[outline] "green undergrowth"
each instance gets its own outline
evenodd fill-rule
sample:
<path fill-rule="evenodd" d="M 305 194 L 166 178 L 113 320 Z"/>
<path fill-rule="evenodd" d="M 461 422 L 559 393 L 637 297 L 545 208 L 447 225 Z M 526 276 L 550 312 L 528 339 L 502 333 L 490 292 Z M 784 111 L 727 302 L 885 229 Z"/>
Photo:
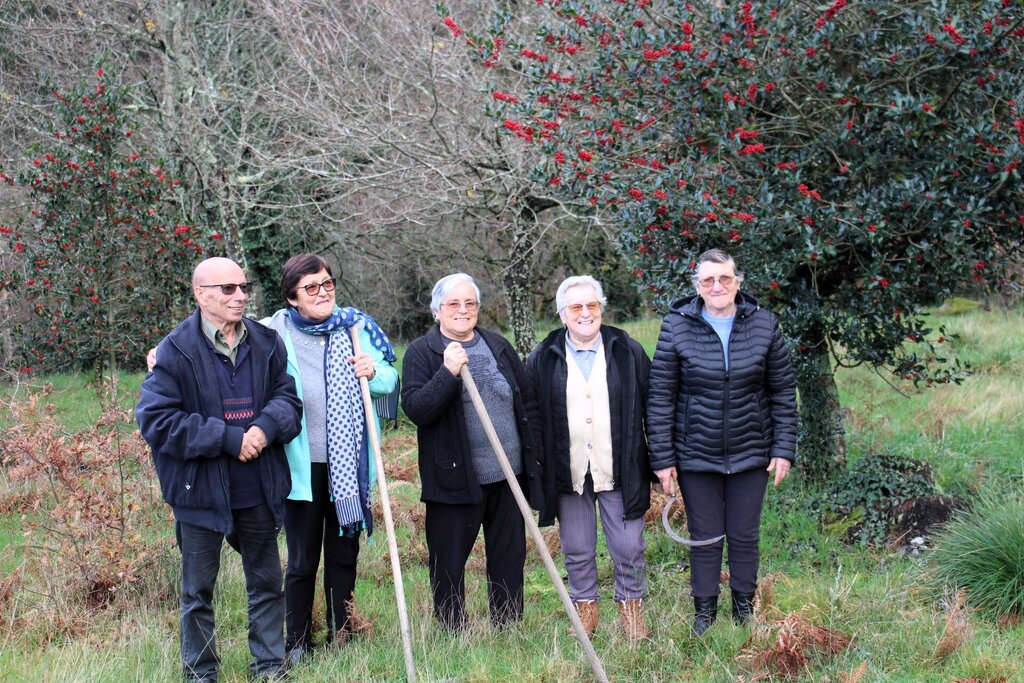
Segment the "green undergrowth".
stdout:
<path fill-rule="evenodd" d="M 753 633 L 776 633 L 782 623 L 808 624 L 851 638 L 850 645 L 832 656 L 810 650 L 798 681 L 879 681 L 945 683 L 957 680 L 1024 681 L 1024 628 L 1015 620 L 996 621 L 971 610 L 963 637 L 949 653 L 938 647 L 950 635 L 950 591 L 930 568 L 930 553 L 938 535 L 927 535 L 924 549 L 914 555 L 892 537 L 870 544 L 850 543 L 841 525 L 828 525 L 807 502 L 825 491 L 802 480 L 798 469 L 780 488 L 769 487 L 762 523 L 761 603 L 754 631 L 731 624 L 726 586 L 718 622 L 703 639 L 692 637 L 688 553 L 662 533 L 659 518 L 648 522 L 649 596 L 644 605 L 655 637 L 634 646 L 624 640 L 611 594 L 612 562 L 600 544 L 601 621 L 592 643 L 611 681 L 690 681 L 750 682 L 784 679 L 756 667 L 758 652 L 744 647 Z M 974 374 L 961 386 L 895 392 L 885 379 L 863 368 L 840 370 L 837 377 L 844 404 L 851 464 L 878 454 L 928 462 L 938 491 L 972 501 L 980 491 L 1019 492 L 1023 474 L 1019 448 L 1024 441 L 1020 386 L 1024 378 L 1024 325 L 1020 314 L 974 311 L 941 319 L 959 338 L 950 342 L 959 357 L 970 359 Z M 432 618 L 417 478 L 414 429 L 403 419 L 401 429 L 385 433 L 386 460 L 419 681 L 592 681 L 589 662 L 573 636 L 555 588 L 531 543 L 527 569 L 525 622 L 497 633 L 488 624 L 482 543 L 475 549 L 468 564 L 467 585 L 471 628 L 457 636 L 438 629 Z M 150 592 L 104 609 L 84 610 L 69 596 L 37 595 L 39 584 L 5 597 L 0 591 L 0 681 L 179 681 L 176 591 Z M 360 612 L 375 623 L 376 634 L 331 651 L 322 651 L 291 673 L 293 681 L 404 681 L 405 667 L 383 520 L 379 517 L 374 541 L 362 543 L 356 598 Z M 226 549 L 216 601 L 223 681 L 246 681 L 248 660 L 244 583 L 238 556 Z M 19 514 L 0 516 L 0 560 L 5 570 L 26 558 L 15 549 L 22 542 Z M 91 419 L 77 406 L 93 390 L 66 378 L 52 392 L 68 399 L 68 430 Z M 651 319 L 623 325 L 653 353 L 660 321 Z M 163 521 L 152 529 L 167 544 L 174 536 L 167 509 L 154 499 L 154 514 Z M 174 552 L 163 561 L 162 571 L 175 575 Z M 549 545 L 557 548 L 557 533 L 544 529 Z M 60 618 L 40 616 L 63 606 Z M 323 619 L 322 596 L 317 596 L 317 617 Z M 121 382 L 136 387 L 140 376 Z"/>

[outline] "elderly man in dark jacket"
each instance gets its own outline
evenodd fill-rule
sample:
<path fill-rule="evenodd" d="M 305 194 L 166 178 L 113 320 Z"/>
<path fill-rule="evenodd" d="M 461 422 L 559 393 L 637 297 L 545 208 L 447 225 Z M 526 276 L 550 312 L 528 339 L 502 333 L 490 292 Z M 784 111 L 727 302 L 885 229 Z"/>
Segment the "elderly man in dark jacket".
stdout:
<path fill-rule="evenodd" d="M 221 545 L 226 533 L 237 538 L 247 585 L 251 671 L 256 679 L 269 680 L 284 676 L 283 601 L 281 568 L 277 540 L 291 483 L 283 445 L 299 434 L 302 408 L 291 376 L 287 374 L 285 349 L 276 332 L 243 317 L 249 289 L 241 268 L 227 258 L 211 258 L 197 265 L 193 275 L 193 291 L 199 308 L 158 345 L 155 366 L 142 385 L 136 414 L 143 436 L 151 448 L 164 499 L 174 511 L 178 543 L 182 553 L 181 656 L 186 680 L 215 681 L 220 665 L 214 638 L 213 593 L 219 569 Z"/>
<path fill-rule="evenodd" d="M 641 640 L 651 635 L 642 611 L 647 592 L 645 569 L 644 515 L 649 507 L 653 476 L 649 466 L 644 427 L 650 361 L 642 347 L 623 330 L 601 324 L 605 297 L 600 282 L 589 276 L 575 276 L 563 281 L 556 292 L 556 308 L 565 326 L 550 333 L 532 353 L 527 364 L 541 404 L 547 408 L 540 414 L 545 454 L 544 467 L 545 505 L 541 512 L 541 524 L 551 524 L 557 516 L 572 600 L 588 635 L 598 627 L 597 506 L 613 563 L 614 597 L 619 606 L 621 624 L 629 641 Z"/>
<path fill-rule="evenodd" d="M 726 535 L 733 616 L 738 623 L 746 622 L 752 614 L 758 567 L 760 515 L 769 474 L 773 472 L 776 486 L 785 478 L 795 457 L 797 431 L 796 384 L 786 343 L 779 328 L 776 316 L 739 290 L 743 278 L 731 256 L 715 248 L 699 256 L 693 281 L 698 295 L 675 302 L 663 322 L 651 370 L 648 410 L 648 435 L 652 467 L 669 493 L 681 486 L 690 533 L 696 541 Z M 717 612 L 723 545 L 719 543 L 691 549 L 691 583 L 695 608 L 694 632 L 699 636 L 714 622 Z"/>

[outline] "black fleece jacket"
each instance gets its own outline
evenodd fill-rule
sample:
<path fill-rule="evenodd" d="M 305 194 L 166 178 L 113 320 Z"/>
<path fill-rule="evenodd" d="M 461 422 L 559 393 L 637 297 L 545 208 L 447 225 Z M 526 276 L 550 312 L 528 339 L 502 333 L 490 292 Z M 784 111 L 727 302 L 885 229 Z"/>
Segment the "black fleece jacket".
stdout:
<path fill-rule="evenodd" d="M 401 399 L 403 411 L 417 427 L 422 501 L 455 504 L 477 504 L 483 500 L 482 491 L 473 467 L 462 401 L 462 381 L 443 366 L 443 353 L 448 343 L 436 324 L 427 334 L 413 341 L 404 356 Z M 513 390 L 515 415 L 521 443 L 524 468 L 525 494 L 535 509 L 542 508 L 543 496 L 540 480 L 542 458 L 537 400 L 525 368 L 511 345 L 499 334 L 476 326 L 475 333 L 480 335 L 495 357 L 498 368 Z"/>
<path fill-rule="evenodd" d="M 696 297 L 675 302 L 663 322 L 651 370 L 647 428 L 653 470 L 676 466 L 683 471 L 710 472 L 726 474 L 766 467 L 773 456 L 795 461 L 797 432 L 796 384 L 788 349 L 774 314 L 760 306 L 755 299 L 741 292 L 736 297 L 737 310 L 729 342 L 729 367 L 726 371 L 722 342 L 701 315 L 702 299 Z"/>

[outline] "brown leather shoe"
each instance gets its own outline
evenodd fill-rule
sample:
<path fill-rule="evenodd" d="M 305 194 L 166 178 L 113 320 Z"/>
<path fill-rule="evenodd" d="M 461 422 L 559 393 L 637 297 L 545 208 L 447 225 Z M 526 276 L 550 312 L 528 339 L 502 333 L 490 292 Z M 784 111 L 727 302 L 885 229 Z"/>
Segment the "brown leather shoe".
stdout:
<path fill-rule="evenodd" d="M 642 599 L 633 599 L 631 600 L 619 601 L 619 607 L 620 621 L 628 640 L 631 642 L 648 639 L 652 633 L 646 624 L 643 612 L 643 603 Z"/>
<path fill-rule="evenodd" d="M 373 637 L 374 633 L 374 626 L 372 622 L 357 611 L 354 600 L 349 600 L 346 604 L 346 610 L 348 618 L 348 630 L 354 636 L 361 636 L 368 639 Z"/>
<path fill-rule="evenodd" d="M 575 602 L 574 604 L 585 631 L 588 637 L 592 636 L 598 625 L 599 621 L 599 613 L 598 602 L 595 600 Z M 575 635 L 575 630 L 570 626 L 567 632 L 571 635 Z"/>

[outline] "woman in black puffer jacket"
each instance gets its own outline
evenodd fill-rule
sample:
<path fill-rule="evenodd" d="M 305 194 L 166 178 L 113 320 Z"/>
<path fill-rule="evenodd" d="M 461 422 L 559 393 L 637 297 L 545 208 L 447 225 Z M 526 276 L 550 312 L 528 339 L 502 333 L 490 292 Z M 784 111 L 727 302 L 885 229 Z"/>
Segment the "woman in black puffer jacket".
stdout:
<path fill-rule="evenodd" d="M 743 278 L 731 256 L 716 248 L 699 256 L 693 280 L 698 296 L 674 302 L 663 322 L 651 370 L 648 409 L 648 437 L 651 465 L 667 493 L 674 494 L 681 487 L 691 536 L 697 541 L 725 535 L 729 548 L 728 558 L 733 618 L 743 624 L 752 614 L 759 559 L 760 514 L 770 471 L 777 486 L 785 477 L 795 459 L 797 429 L 796 386 L 788 351 L 775 315 L 738 290 Z M 716 619 L 723 546 L 718 543 L 691 549 L 691 584 L 695 608 L 694 632 L 700 636 Z"/>

